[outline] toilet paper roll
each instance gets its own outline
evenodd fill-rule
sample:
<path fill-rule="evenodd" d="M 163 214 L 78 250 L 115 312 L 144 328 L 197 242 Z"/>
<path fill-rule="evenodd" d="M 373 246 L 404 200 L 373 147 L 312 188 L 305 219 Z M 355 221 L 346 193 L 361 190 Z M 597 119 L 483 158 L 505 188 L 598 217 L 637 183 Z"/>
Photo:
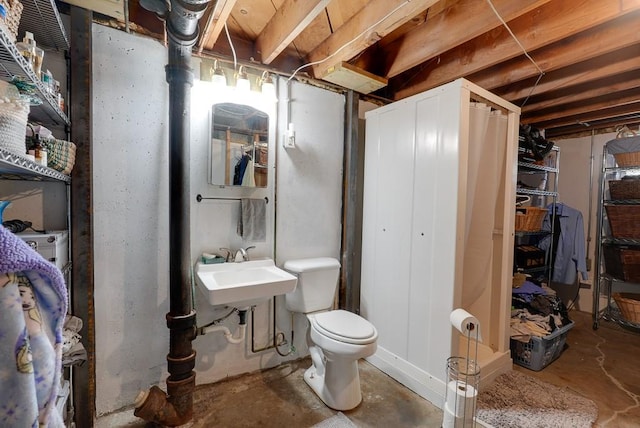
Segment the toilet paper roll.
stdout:
<path fill-rule="evenodd" d="M 473 417 L 469 417 L 465 418 L 461 417 L 456 417 L 454 413 L 448 406 L 449 405 L 445 403 L 443 411 L 443 419 L 442 428 L 473 428 Z"/>
<path fill-rule="evenodd" d="M 465 310 L 460 308 L 459 308 L 452 311 L 450 315 L 450 321 L 453 327 L 454 327 L 463 334 L 470 337 L 470 338 L 475 339 L 477 333 L 477 338 L 479 342 L 482 342 L 482 338 L 480 332 L 480 324 L 477 318 L 472 315 Z"/>
<path fill-rule="evenodd" d="M 476 396 L 477 398 L 477 390 L 469 384 L 459 381 L 449 381 L 447 385 L 446 402 L 447 407 L 451 410 L 456 418 L 472 419 L 474 415 Z"/>
<path fill-rule="evenodd" d="M 443 411 L 443 419 L 442 428 L 455 428 L 456 424 L 456 419 L 457 419 L 453 413 L 449 408 L 447 403 L 445 403 Z"/>

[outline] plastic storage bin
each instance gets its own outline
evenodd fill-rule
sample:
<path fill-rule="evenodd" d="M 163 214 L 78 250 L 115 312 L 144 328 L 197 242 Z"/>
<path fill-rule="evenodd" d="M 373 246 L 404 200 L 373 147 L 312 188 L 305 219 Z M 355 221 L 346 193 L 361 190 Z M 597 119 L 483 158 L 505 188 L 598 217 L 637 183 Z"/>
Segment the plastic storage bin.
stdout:
<path fill-rule="evenodd" d="M 573 321 L 568 324 L 558 329 L 549 335 L 542 337 L 532 337 L 529 342 L 525 343 L 511 339 L 510 343 L 511 357 L 516 364 L 534 371 L 540 371 L 560 356 L 563 350 L 568 332 L 574 325 Z"/>
<path fill-rule="evenodd" d="M 48 233 L 36 233 L 24 232 L 16 234 L 44 258 L 54 264 L 62 271 L 69 260 L 68 254 L 69 248 L 68 235 L 68 231 L 63 231 L 52 231 Z"/>

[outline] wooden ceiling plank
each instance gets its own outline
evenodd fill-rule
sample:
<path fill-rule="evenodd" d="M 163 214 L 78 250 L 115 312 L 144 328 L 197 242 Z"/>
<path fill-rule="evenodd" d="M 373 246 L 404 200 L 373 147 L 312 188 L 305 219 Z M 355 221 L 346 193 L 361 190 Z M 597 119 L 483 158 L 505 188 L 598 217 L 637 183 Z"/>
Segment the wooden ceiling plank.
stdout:
<path fill-rule="evenodd" d="M 216 43 L 233 8 L 237 0 L 218 0 L 215 4 L 213 9 L 205 25 L 199 42 L 198 43 L 198 49 L 201 53 L 204 47 L 209 50 L 212 50 Z"/>
<path fill-rule="evenodd" d="M 291 0 L 287 0 L 278 10 L 263 30 L 259 35 L 256 41 L 256 49 L 261 58 L 262 64 L 270 64 L 315 18 L 329 4 L 331 0 L 307 0 L 303 1 Z"/>
<path fill-rule="evenodd" d="M 617 0 L 600 0 L 564 1 L 552 2 L 516 19 L 508 24 L 524 48 L 530 52 L 593 27 L 640 8 L 640 1 L 624 2 Z M 522 54 L 522 50 L 505 29 L 496 29 L 446 52 L 440 56 L 438 65 L 431 70 L 426 70 L 415 76 L 417 82 L 410 86 L 398 90 L 395 99 L 406 97 L 437 86 L 460 77 L 475 73 Z M 503 78 L 502 84 L 511 80 Z"/>
<path fill-rule="evenodd" d="M 630 117 L 622 115 L 616 117 L 599 120 L 589 122 L 587 127 L 585 124 L 578 124 L 554 127 L 554 128 L 545 128 L 545 137 L 551 139 L 574 138 L 590 136 L 594 130 L 598 133 L 610 133 L 617 132 L 617 127 L 624 125 L 631 127 L 639 126 L 640 122 L 640 115 Z"/>
<path fill-rule="evenodd" d="M 335 1 L 327 5 L 327 12 L 332 28 L 337 29 L 343 25 L 354 15 L 361 9 L 367 6 L 368 0 L 350 0 L 348 1 Z"/>
<path fill-rule="evenodd" d="M 432 58 L 459 45 L 502 25 L 485 0 L 460 0 L 441 13 L 430 17 L 425 23 L 382 49 L 382 58 L 392 58 L 393 62 L 387 66 L 386 77 L 393 77 L 423 62 L 425 58 Z M 511 0 L 493 0 L 494 5 L 504 20 L 508 22 L 537 8 L 549 2 L 551 0 L 522 0 L 515 2 Z"/>
<path fill-rule="evenodd" d="M 540 129 L 560 128 L 559 127 L 576 125 L 581 123 L 588 124 L 597 121 L 606 121 L 611 124 L 621 121 L 623 116 L 636 116 L 640 117 L 640 102 L 636 102 L 593 111 L 575 116 L 556 118 L 541 122 L 533 122 L 522 120 L 522 123 L 530 124 Z"/>
<path fill-rule="evenodd" d="M 413 16 L 425 10 L 437 2 L 438 0 L 372 0 L 344 25 L 339 28 L 307 56 L 310 62 L 324 61 L 313 66 L 313 74 L 317 77 L 323 76 L 330 67 L 343 61 L 347 61 L 403 24 L 411 20 Z M 332 61 L 326 61 L 329 57 Z"/>
<path fill-rule="evenodd" d="M 584 61 L 576 65 L 572 64 L 546 74 L 535 89 L 534 94 L 539 95 L 562 88 L 582 84 L 610 76 L 620 74 L 640 68 L 639 56 L 640 58 L 640 43 Z M 493 92 L 515 104 L 520 105 L 517 101 L 523 100 L 530 95 L 531 89 L 535 82 L 535 77 L 530 79 L 516 82 Z M 473 81 L 473 75 L 468 79 Z"/>
<path fill-rule="evenodd" d="M 531 98 L 528 103 L 521 108 L 523 114 L 538 110 L 542 110 L 547 108 L 558 107 L 567 104 L 580 102 L 599 97 L 615 92 L 621 93 L 624 91 L 640 88 L 640 74 L 637 70 L 621 75 L 613 76 L 597 81 L 591 81 L 587 84 L 566 87 L 555 92 L 564 93 L 564 95 L 553 93 L 534 102 Z"/>
<path fill-rule="evenodd" d="M 525 114 L 521 115 L 522 122 L 529 123 L 539 123 L 554 120 L 561 120 L 575 116 L 594 113 L 601 110 L 640 102 L 640 87 L 636 89 L 613 93 L 609 92 L 607 95 L 576 103 L 569 105 L 558 106 L 555 108 L 537 111 L 527 115 Z"/>
<path fill-rule="evenodd" d="M 640 12 L 636 12 L 625 15 L 579 34 L 570 37 L 560 42 L 543 48 L 532 53 L 535 60 L 542 66 L 545 71 L 552 71 L 619 50 L 640 43 L 640 34 L 637 30 L 640 26 Z M 508 82 L 514 82 L 537 76 L 539 72 L 528 59 L 522 57 L 505 64 L 501 64 L 499 68 L 500 74 L 496 75 L 496 70 L 489 69 L 469 76 L 469 80 L 488 90 L 501 86 Z M 544 76 L 541 82 L 547 81 Z"/>

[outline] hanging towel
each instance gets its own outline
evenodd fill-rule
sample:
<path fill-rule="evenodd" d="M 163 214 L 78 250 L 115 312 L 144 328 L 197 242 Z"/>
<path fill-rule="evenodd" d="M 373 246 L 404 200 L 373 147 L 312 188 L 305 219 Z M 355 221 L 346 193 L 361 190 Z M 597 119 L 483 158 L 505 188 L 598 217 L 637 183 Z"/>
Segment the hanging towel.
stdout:
<path fill-rule="evenodd" d="M 67 309 L 67 294 L 63 276 L 57 267 L 43 258 L 23 241 L 4 227 L 0 227 L 0 309 L 0 369 L 3 373 L 0 391 L 0 426 L 33 427 L 64 427 L 61 415 L 57 412 L 56 405 L 62 369 L 63 326 Z"/>
<path fill-rule="evenodd" d="M 241 199 L 240 213 L 237 230 L 238 234 L 246 241 L 260 242 L 264 242 L 266 238 L 266 199 L 245 199 Z"/>

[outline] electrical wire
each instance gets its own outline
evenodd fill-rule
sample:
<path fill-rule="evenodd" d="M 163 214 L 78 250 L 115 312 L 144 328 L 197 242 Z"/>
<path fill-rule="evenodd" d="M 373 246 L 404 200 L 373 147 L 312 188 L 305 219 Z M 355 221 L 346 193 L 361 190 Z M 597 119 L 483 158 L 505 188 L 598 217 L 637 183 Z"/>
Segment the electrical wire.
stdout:
<path fill-rule="evenodd" d="M 365 34 L 388 18 L 400 9 L 412 1 L 410 0 L 406 0 L 388 13 L 382 18 L 364 30 L 359 34 L 351 40 L 344 44 L 339 48 L 332 54 L 328 56 L 321 60 L 316 61 L 305 64 L 297 68 L 288 79 L 289 82 L 298 72 L 304 68 L 315 65 L 320 64 L 334 57 L 340 52 L 348 46 L 353 43 Z"/>
<path fill-rule="evenodd" d="M 567 312 L 569 312 L 575 305 L 575 304 L 579 297 L 580 287 L 580 282 L 578 278 L 578 284 L 576 293 L 573 299 L 572 301 L 571 299 L 571 304 L 567 308 Z"/>
<path fill-rule="evenodd" d="M 491 0 L 487 0 L 487 2 L 493 11 L 496 16 L 507 30 L 511 36 L 524 53 L 525 57 L 529 59 L 530 61 L 539 72 L 539 76 L 527 97 L 522 103 L 521 107 L 523 107 L 533 93 L 545 73 L 539 65 L 535 61 L 527 51 L 526 49 L 515 35 L 506 22 L 501 16 L 493 4 Z"/>
<path fill-rule="evenodd" d="M 220 323 L 228 318 L 233 314 L 238 312 L 238 308 L 232 308 L 227 314 L 220 318 L 214 320 L 202 326 L 197 328 L 198 331 L 210 326 L 220 324 Z"/>
<path fill-rule="evenodd" d="M 228 42 L 229 42 L 230 48 L 231 48 L 234 60 L 234 70 L 236 70 L 237 66 L 237 61 L 236 52 L 230 36 L 230 34 L 226 23 L 225 21 L 224 27 Z"/>

